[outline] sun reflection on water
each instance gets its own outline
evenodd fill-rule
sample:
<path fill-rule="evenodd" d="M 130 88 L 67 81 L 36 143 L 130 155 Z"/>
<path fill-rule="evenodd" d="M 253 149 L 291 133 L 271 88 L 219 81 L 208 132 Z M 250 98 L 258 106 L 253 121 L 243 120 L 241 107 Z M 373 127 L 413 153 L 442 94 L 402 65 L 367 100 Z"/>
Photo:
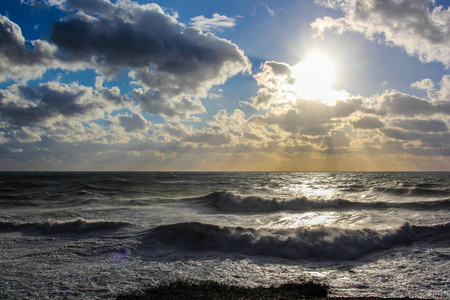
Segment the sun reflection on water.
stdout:
<path fill-rule="evenodd" d="M 306 182 L 301 184 L 292 184 L 286 187 L 291 195 L 295 195 L 299 196 L 300 195 L 308 198 L 308 200 L 330 200 L 336 197 L 336 192 L 335 188 L 329 187 L 318 188 L 313 184 L 309 182 Z"/>
<path fill-rule="evenodd" d="M 270 223 L 270 227 L 276 229 L 293 229 L 305 227 L 309 228 L 323 226 L 330 226 L 338 221 L 338 215 L 334 212 L 308 212 L 301 214 L 294 214 L 286 215 L 282 217 L 277 221 L 271 224 Z"/>

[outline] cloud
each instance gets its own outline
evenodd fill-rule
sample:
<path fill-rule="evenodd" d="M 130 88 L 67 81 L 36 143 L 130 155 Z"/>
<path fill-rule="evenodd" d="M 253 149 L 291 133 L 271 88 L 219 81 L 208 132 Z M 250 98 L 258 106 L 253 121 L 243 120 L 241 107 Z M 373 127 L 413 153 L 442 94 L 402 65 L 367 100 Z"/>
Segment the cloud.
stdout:
<path fill-rule="evenodd" d="M 66 119 L 76 119 L 80 121 L 86 121 L 103 117 L 105 112 L 111 111 L 116 106 L 109 102 L 98 92 L 89 87 L 81 86 L 76 83 L 69 85 L 56 82 L 50 82 L 34 87 L 23 85 L 15 85 L 6 90 L 0 90 L 0 112 L 1 120 L 12 125 L 21 126 L 46 125 Z"/>
<path fill-rule="evenodd" d="M 428 90 L 430 90 L 434 88 L 434 83 L 431 79 L 427 78 L 420 81 L 415 82 L 411 84 L 411 87 L 419 89 Z"/>
<path fill-rule="evenodd" d="M 196 132 L 192 135 L 188 137 L 183 140 L 185 142 L 190 142 L 195 143 L 200 145 L 198 146 L 203 146 L 203 144 L 206 144 L 210 146 L 216 146 L 214 147 L 229 145 L 231 141 L 231 138 L 227 133 L 223 132 L 219 132 L 209 129 L 204 129 L 204 130 Z"/>
<path fill-rule="evenodd" d="M 0 16 L 0 82 L 9 79 L 31 79 L 42 75 L 47 69 L 51 68 L 64 67 L 69 68 L 68 64 L 63 64 L 60 59 L 57 47 L 42 40 L 38 40 L 30 41 L 31 47 L 26 45 L 26 41 L 22 34 L 20 27 L 5 16 Z M 75 68 L 75 66 L 70 67 Z"/>
<path fill-rule="evenodd" d="M 404 120 L 395 120 L 392 122 L 394 126 L 407 130 L 411 131 L 424 132 L 448 132 L 448 127 L 446 122 L 437 119 L 433 120 L 408 119 Z"/>
<path fill-rule="evenodd" d="M 264 69 L 267 67 L 269 67 L 273 73 L 273 74 L 277 76 L 284 75 L 288 76 L 292 74 L 292 70 L 291 70 L 289 65 L 285 63 L 283 63 L 272 61 L 265 61 L 263 69 Z"/>
<path fill-rule="evenodd" d="M 52 5 L 58 6 L 63 9 L 70 10 L 80 10 L 85 12 L 89 14 L 95 14 L 99 12 L 109 14 L 114 12 L 115 7 L 110 1 L 106 0 L 55 0 L 47 0 Z"/>
<path fill-rule="evenodd" d="M 450 102 L 446 102 L 435 104 L 427 100 L 410 95 L 398 92 L 392 92 L 380 96 L 380 113 L 384 114 L 415 117 L 413 116 L 429 116 L 437 114 L 441 114 L 450 115 Z"/>
<path fill-rule="evenodd" d="M 203 31 L 223 31 L 223 28 L 232 28 L 236 26 L 236 18 L 229 17 L 215 13 L 214 13 L 212 18 L 209 19 L 203 16 L 203 15 L 192 18 L 190 24 L 194 27 L 198 28 Z"/>
<path fill-rule="evenodd" d="M 275 17 L 280 11 L 284 11 L 284 9 L 282 8 L 271 9 L 267 4 L 264 4 L 264 6 L 271 17 Z"/>
<path fill-rule="evenodd" d="M 266 88 L 260 88 L 257 92 L 257 96 L 253 97 L 252 100 L 252 106 L 253 106 L 258 109 L 265 108 L 265 109 L 269 108 L 271 104 L 275 102 L 277 100 L 271 92 Z"/>
<path fill-rule="evenodd" d="M 427 133 L 412 131 L 408 131 L 391 128 L 382 129 L 382 131 L 385 136 L 395 140 L 406 141 L 410 142 L 415 141 L 419 142 L 420 144 L 413 145 L 409 144 L 403 144 L 403 147 L 407 146 L 415 148 L 423 148 L 434 149 L 437 151 L 441 151 L 449 148 L 450 146 L 449 140 L 450 134 L 446 133 Z M 406 154 L 408 152 L 406 148 L 405 150 Z"/>
<path fill-rule="evenodd" d="M 350 144 L 351 139 L 346 133 L 341 130 L 335 130 L 337 131 L 332 131 L 330 135 L 323 138 L 323 147 L 325 147 L 327 152 L 334 152 L 335 149 L 343 148 L 347 148 Z"/>
<path fill-rule="evenodd" d="M 134 98 L 140 103 L 143 111 L 155 115 L 161 115 L 172 118 L 186 120 L 188 119 L 193 120 L 199 120 L 196 118 L 190 118 L 191 115 L 206 112 L 206 110 L 199 99 L 189 97 L 183 94 L 179 95 L 170 93 L 170 91 L 164 92 L 165 91 L 160 92 L 149 89 L 134 89 L 133 94 Z"/>
<path fill-rule="evenodd" d="M 444 75 L 442 79 L 439 84 L 441 88 L 439 89 L 434 89 L 428 90 L 428 94 L 429 96 L 432 100 L 432 102 L 442 106 L 448 105 L 450 101 L 450 75 Z"/>
<path fill-rule="evenodd" d="M 402 158 L 406 161 L 435 158 L 444 161 L 450 153 L 448 122 L 450 114 L 450 74 L 435 83 L 428 78 L 413 83 L 411 87 L 427 90 L 428 99 L 393 91 L 367 98 L 350 96 L 332 103 L 302 99 L 293 87 L 297 80 L 295 67 L 282 62 L 266 61 L 254 78 L 260 88 L 249 105 L 264 110 L 253 116 L 253 110 L 221 110 L 204 118 L 202 123 L 190 124 L 182 121 L 198 121 L 196 114 L 207 112 L 202 100 L 210 96 L 214 88 L 240 72 L 250 72 L 250 63 L 242 51 L 234 44 L 207 31 L 220 30 L 219 23 L 227 17 L 215 14 L 211 19 L 197 17 L 191 20 L 193 26 L 206 26 L 202 29 L 187 27 L 157 4 L 139 4 L 131 1 L 85 0 L 44 0 L 40 2 L 57 6 L 63 17 L 53 24 L 50 41 L 26 41 L 17 25 L 4 16 L 0 19 L 1 80 L 7 78 L 22 80 L 0 91 L 0 165 L 5 166 L 26 166 L 30 168 L 96 168 L 101 165 L 103 169 L 172 169 L 181 168 L 212 169 L 216 166 L 236 166 L 263 169 L 269 166 L 291 168 L 327 169 L 325 161 L 348 162 L 360 169 L 361 158 Z M 341 19 L 323 18 L 321 32 L 331 27 L 364 32 L 377 15 L 388 15 L 381 7 L 392 5 L 392 1 L 359 1 L 367 6 L 358 10 L 358 17 L 368 16 L 358 21 L 349 15 Z M 38 85 L 23 81 L 44 74 L 47 68 L 76 69 L 89 68 L 99 73 L 92 88 L 75 83 L 67 84 L 52 81 Z M 378 38 L 382 28 L 389 30 L 393 19 L 400 21 L 399 31 L 409 30 L 419 35 L 418 28 L 404 29 L 402 13 L 412 15 L 409 25 L 414 25 L 413 8 L 403 11 L 394 11 L 385 28 L 381 25 L 367 37 Z M 329 5 L 346 10 L 351 1 L 328 1 Z M 400 37 L 388 33 L 385 39 L 388 43 L 402 46 Z M 163 116 L 163 124 L 148 122 L 146 113 Z M 113 86 L 116 78 L 128 80 L 123 86 Z M 412 5 L 410 1 L 396 1 L 398 5 Z M 434 44 L 440 49 L 442 41 L 437 39 Z M 30 6 L 38 2 L 26 1 Z"/>
<path fill-rule="evenodd" d="M 227 40 L 221 39 L 210 33 L 202 33 L 198 28 L 189 28 L 178 22 L 175 17 L 168 15 L 158 4 L 148 4 L 142 5 L 129 1 L 119 1 L 115 5 L 106 0 L 86 1 L 65 1 L 65 9 L 77 9 L 77 13 L 53 24 L 53 30 L 50 39 L 63 53 L 68 59 L 92 64 L 102 75 L 111 76 L 130 70 L 129 75 L 144 89 L 135 89 L 134 94 L 142 105 L 143 110 L 152 114 L 159 114 L 171 117 L 186 118 L 190 115 L 204 112 L 205 110 L 199 99 L 206 97 L 212 86 L 222 84 L 230 77 L 242 72 L 250 72 L 250 62 L 239 48 Z"/>
<path fill-rule="evenodd" d="M 131 132 L 145 130 L 147 127 L 147 122 L 144 117 L 140 114 L 133 113 L 131 116 L 123 115 L 122 114 L 119 118 L 120 123 L 124 128 L 126 132 Z"/>
<path fill-rule="evenodd" d="M 289 93 L 285 87 L 295 83 L 295 79 L 290 76 L 292 72 L 291 68 L 288 64 L 274 61 L 266 61 L 261 67 L 262 71 L 253 76 L 257 83 L 261 88 L 257 91 L 257 96 L 252 99 L 252 105 L 259 109 L 266 109 L 272 105 L 286 102 L 286 95 Z"/>
<path fill-rule="evenodd" d="M 379 38 L 389 44 L 401 47 L 411 56 L 418 56 L 421 61 L 426 62 L 436 61 L 441 62 L 448 68 L 450 64 L 450 10 L 440 6 L 435 6 L 433 0 L 393 0 L 377 1 L 347 0 L 343 1 L 337 0 L 320 0 L 316 3 L 343 11 L 344 17 L 336 19 L 330 17 L 318 18 L 310 25 L 315 37 L 322 37 L 326 30 L 334 30 L 340 33 L 347 31 L 360 32 L 370 39 Z"/>
<path fill-rule="evenodd" d="M 376 117 L 368 116 L 364 116 L 354 121 L 350 122 L 355 129 L 366 129 L 364 130 L 371 129 L 376 129 L 384 127 L 384 124 Z"/>
<path fill-rule="evenodd" d="M 261 72 L 257 73 L 253 76 L 260 88 L 256 96 L 252 98 L 252 102 L 250 105 L 258 109 L 268 109 L 270 106 L 282 104 L 289 102 L 294 102 L 298 99 L 317 100 L 330 104 L 334 104 L 338 100 L 343 100 L 352 97 L 349 93 L 343 90 L 338 91 L 331 88 L 331 84 L 334 76 L 331 70 L 317 65 L 318 60 L 327 58 L 316 53 L 314 59 L 308 58 L 292 67 L 285 63 L 273 61 L 267 61 L 261 65 Z"/>
<path fill-rule="evenodd" d="M 333 127 L 333 123 L 335 119 L 345 118 L 360 110 L 363 110 L 361 99 L 352 99 L 347 102 L 341 101 L 337 101 L 336 105 L 332 106 L 316 101 L 303 100 L 299 99 L 296 103 L 286 110 L 276 111 L 270 111 L 264 116 L 256 116 L 250 119 L 253 121 L 262 122 L 268 125 L 275 125 L 287 132 L 294 134 L 299 134 L 311 136 L 318 136 L 327 135 Z"/>

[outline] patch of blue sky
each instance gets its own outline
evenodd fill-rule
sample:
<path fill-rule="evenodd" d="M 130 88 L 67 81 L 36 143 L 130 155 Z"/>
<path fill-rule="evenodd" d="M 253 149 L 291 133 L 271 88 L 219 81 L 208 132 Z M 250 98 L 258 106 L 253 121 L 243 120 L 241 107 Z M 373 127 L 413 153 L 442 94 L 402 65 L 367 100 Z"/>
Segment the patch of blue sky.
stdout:
<path fill-rule="evenodd" d="M 17 5 L 18 0 L 4 0 L 0 6 L 0 14 L 8 17 L 13 22 L 20 25 L 21 31 L 26 40 L 30 41 L 39 39 L 44 40 L 48 40 L 52 24 L 63 16 L 65 14 L 54 7 L 45 7 L 36 2 L 35 6 L 25 4 Z"/>

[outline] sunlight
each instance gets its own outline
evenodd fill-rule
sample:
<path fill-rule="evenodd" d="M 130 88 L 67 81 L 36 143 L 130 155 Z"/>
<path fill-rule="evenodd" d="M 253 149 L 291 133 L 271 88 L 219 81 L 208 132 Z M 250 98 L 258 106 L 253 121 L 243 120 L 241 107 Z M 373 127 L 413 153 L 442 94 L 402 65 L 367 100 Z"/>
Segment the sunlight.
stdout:
<path fill-rule="evenodd" d="M 328 226 L 332 226 L 336 223 L 338 219 L 338 215 L 334 212 L 307 212 L 300 214 L 287 214 L 275 222 L 268 225 L 268 227 L 278 229 L 287 229 L 306 228 L 310 228 Z"/>
<path fill-rule="evenodd" d="M 296 82 L 292 85 L 291 89 L 296 98 L 299 98 L 307 100 L 320 100 L 329 105 L 334 105 L 337 100 L 343 100 L 349 95 L 344 91 L 337 91 L 332 89 L 332 85 L 335 79 L 336 73 L 335 65 L 329 57 L 322 53 L 317 51 L 309 54 L 305 60 L 292 67 L 292 76 Z"/>

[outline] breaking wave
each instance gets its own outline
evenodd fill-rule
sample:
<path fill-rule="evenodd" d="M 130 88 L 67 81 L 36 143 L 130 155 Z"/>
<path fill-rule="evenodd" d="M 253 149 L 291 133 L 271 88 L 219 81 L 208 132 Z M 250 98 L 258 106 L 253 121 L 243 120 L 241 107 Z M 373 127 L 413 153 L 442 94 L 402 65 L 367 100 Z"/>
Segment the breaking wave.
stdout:
<path fill-rule="evenodd" d="M 194 199 L 213 207 L 219 211 L 229 213 L 258 213 L 282 211 L 307 211 L 316 210 L 339 209 L 343 210 L 348 209 L 354 210 L 367 209 L 381 210 L 394 208 L 399 209 L 422 210 L 450 210 L 450 199 L 430 201 L 406 202 L 387 202 L 383 201 L 377 202 L 364 202 L 350 201 L 342 199 L 324 200 L 310 200 L 305 197 L 301 197 L 290 199 L 279 199 L 275 198 L 269 199 L 257 196 L 245 196 L 237 195 L 231 192 L 216 192 L 205 196 Z"/>
<path fill-rule="evenodd" d="M 397 245 L 407 244 L 413 241 L 415 237 L 414 231 L 410 224 L 406 222 L 398 228 L 381 230 L 361 229 L 321 228 L 316 229 L 304 228 L 279 230 L 267 229 L 257 229 L 237 227 L 224 227 L 215 225 L 193 222 L 159 226 L 149 231 L 143 242 L 143 247 L 153 247 L 157 243 L 193 251 L 211 251 L 234 252 L 250 255 L 263 255 L 297 259 L 305 259 L 310 258 L 331 260 L 340 259 L 355 259 L 377 250 L 385 250 Z"/>

